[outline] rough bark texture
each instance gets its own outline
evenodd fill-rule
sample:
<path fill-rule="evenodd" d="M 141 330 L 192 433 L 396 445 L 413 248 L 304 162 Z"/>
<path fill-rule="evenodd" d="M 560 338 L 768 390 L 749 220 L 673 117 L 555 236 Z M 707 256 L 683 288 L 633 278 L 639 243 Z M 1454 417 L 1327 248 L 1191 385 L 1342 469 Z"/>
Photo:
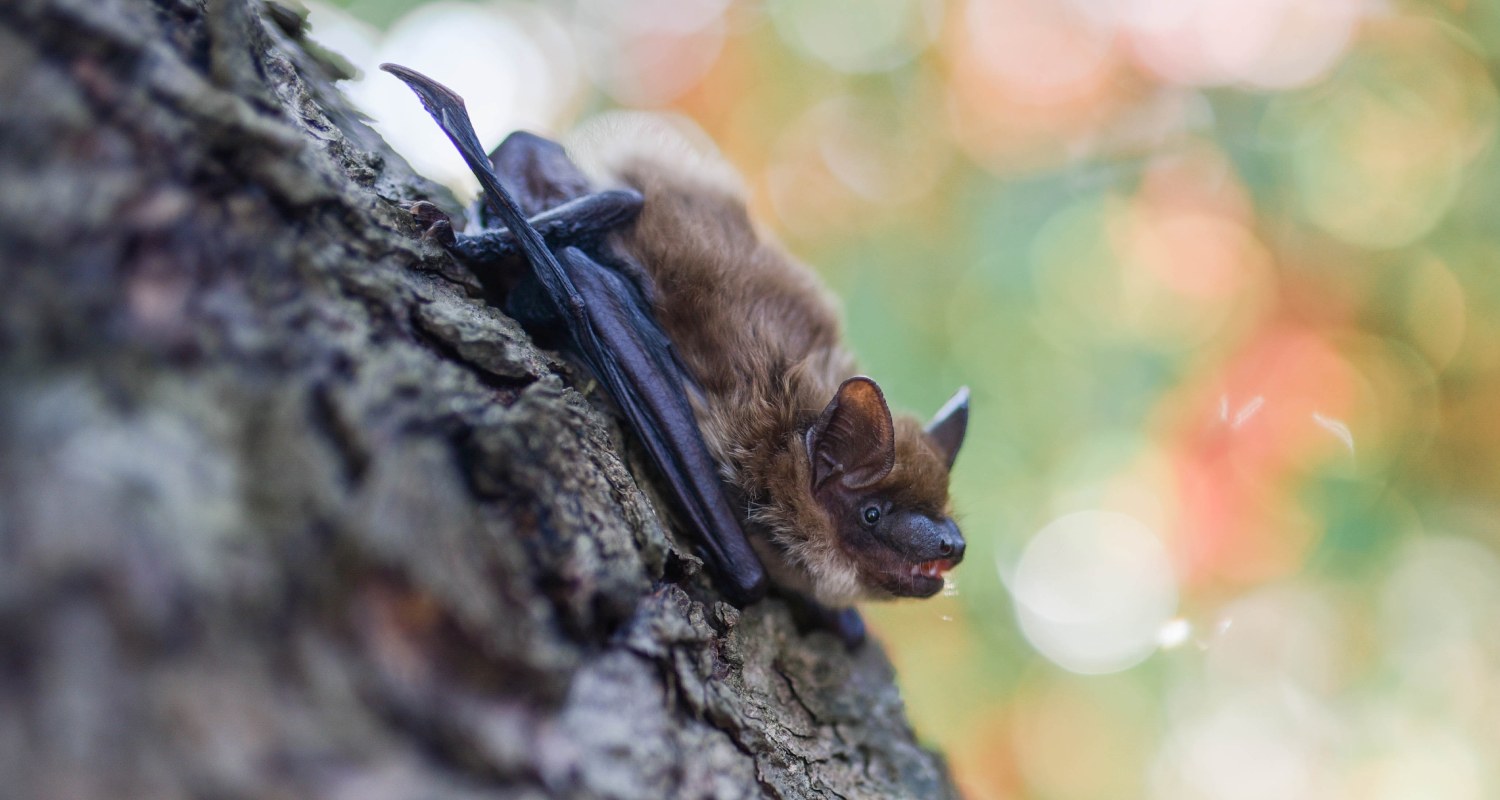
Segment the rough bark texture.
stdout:
<path fill-rule="evenodd" d="M 13 797 L 939 797 L 953 794 L 941 761 L 915 744 L 886 660 L 874 644 L 850 657 L 828 634 L 800 635 L 776 600 L 739 611 L 719 601 L 691 550 L 663 524 L 611 413 L 579 374 L 533 346 L 516 324 L 477 298 L 476 284 L 438 248 L 418 241 L 400 203 L 447 196 L 390 152 L 332 87 L 339 63 L 304 41 L 294 13 L 248 0 L 10 0 L 0 5 L 0 636 L 0 793 Z"/>

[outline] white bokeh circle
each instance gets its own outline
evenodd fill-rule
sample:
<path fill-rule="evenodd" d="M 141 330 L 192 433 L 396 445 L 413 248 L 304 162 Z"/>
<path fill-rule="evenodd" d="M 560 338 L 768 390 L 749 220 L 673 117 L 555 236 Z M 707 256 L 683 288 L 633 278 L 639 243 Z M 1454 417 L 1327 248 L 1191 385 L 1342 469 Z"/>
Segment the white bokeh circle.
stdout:
<path fill-rule="evenodd" d="M 1040 530 L 1026 547 L 1010 581 L 1023 634 L 1039 652 L 1063 668 L 1082 674 L 1098 674 L 1121 671 L 1142 661 L 1159 646 L 1159 633 L 1177 610 L 1177 585 L 1167 551 L 1155 533 L 1140 521 L 1124 513 L 1090 510 L 1063 515 Z"/>

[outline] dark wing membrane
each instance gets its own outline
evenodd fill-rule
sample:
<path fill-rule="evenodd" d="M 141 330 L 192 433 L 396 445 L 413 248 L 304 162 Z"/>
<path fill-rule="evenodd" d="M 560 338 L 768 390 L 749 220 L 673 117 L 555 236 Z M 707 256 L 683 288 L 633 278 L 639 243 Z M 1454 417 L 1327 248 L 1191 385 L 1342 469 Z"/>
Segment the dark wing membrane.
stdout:
<path fill-rule="evenodd" d="M 669 340 L 646 308 L 631 300 L 637 295 L 624 277 L 594 262 L 578 248 L 567 247 L 558 253 L 564 270 L 585 299 L 584 308 L 589 324 L 577 328 L 579 353 L 632 423 L 693 526 L 705 533 L 704 544 L 722 580 L 732 586 L 732 595 L 749 601 L 764 591 L 764 571 L 746 539 L 724 493 L 717 466 L 705 444 L 684 391 L 683 375 L 671 351 Z"/>
<path fill-rule="evenodd" d="M 565 150 L 558 143 L 524 131 L 518 131 L 510 134 L 488 157 L 495 173 L 513 194 L 522 211 L 531 217 L 590 194 L 592 190 L 591 182 L 568 157 Z"/>
<path fill-rule="evenodd" d="M 563 249 L 560 263 L 496 176 L 476 137 L 461 98 L 445 87 L 405 67 L 385 63 L 382 68 L 406 82 L 457 148 L 485 190 L 486 198 L 531 264 L 536 281 L 567 326 L 576 352 L 594 372 L 646 446 L 691 523 L 699 530 L 729 598 L 744 604 L 763 595 L 766 585 L 764 570 L 754 554 L 727 499 L 714 462 L 705 445 L 684 392 L 685 379 L 666 338 L 639 294 L 621 277 L 572 247 Z"/>

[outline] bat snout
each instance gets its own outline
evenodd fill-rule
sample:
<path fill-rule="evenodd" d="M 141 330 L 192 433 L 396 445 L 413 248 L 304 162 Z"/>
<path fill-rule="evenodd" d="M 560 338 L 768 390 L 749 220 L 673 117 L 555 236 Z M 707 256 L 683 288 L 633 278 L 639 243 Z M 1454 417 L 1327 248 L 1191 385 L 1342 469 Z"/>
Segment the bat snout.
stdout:
<path fill-rule="evenodd" d="M 910 561 L 919 562 L 942 560 L 956 564 L 962 559 L 966 544 L 955 522 L 950 518 L 933 518 L 920 513 L 908 512 L 901 517 L 885 536 L 886 543 Z"/>
<path fill-rule="evenodd" d="M 884 574 L 882 582 L 891 595 L 910 597 L 926 597 L 936 593 L 945 585 L 945 573 L 957 566 L 964 556 L 966 544 L 955 522 L 948 517 L 934 518 L 918 513 L 908 512 L 899 517 L 882 538 L 888 548 L 881 570 Z"/>

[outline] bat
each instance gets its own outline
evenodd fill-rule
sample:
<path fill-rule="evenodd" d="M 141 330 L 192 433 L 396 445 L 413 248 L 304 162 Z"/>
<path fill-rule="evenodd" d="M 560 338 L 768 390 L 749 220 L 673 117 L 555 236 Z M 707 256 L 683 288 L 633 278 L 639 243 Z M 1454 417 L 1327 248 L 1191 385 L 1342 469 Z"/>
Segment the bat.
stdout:
<path fill-rule="evenodd" d="M 480 211 L 481 232 L 457 235 L 443 212 L 424 202 L 411 207 L 418 221 L 481 277 L 501 284 L 506 312 L 536 333 L 557 339 L 593 373 L 646 448 L 680 512 L 699 534 L 708 562 L 726 596 L 742 605 L 763 596 L 769 580 L 780 592 L 804 599 L 813 620 L 830 626 L 853 646 L 863 637 L 863 625 L 850 606 L 855 600 L 932 596 L 963 557 L 965 542 L 949 508 L 948 478 L 967 429 L 969 392 L 961 388 L 925 427 L 913 417 L 892 415 L 878 383 L 860 374 L 843 343 L 834 302 L 812 271 L 790 257 L 753 226 L 737 178 L 726 164 L 656 127 L 641 125 L 600 131 L 573 156 L 553 141 L 515 132 L 486 158 L 459 95 L 409 68 L 388 64 L 381 67 L 408 84 L 480 181 L 489 213 Z"/>

